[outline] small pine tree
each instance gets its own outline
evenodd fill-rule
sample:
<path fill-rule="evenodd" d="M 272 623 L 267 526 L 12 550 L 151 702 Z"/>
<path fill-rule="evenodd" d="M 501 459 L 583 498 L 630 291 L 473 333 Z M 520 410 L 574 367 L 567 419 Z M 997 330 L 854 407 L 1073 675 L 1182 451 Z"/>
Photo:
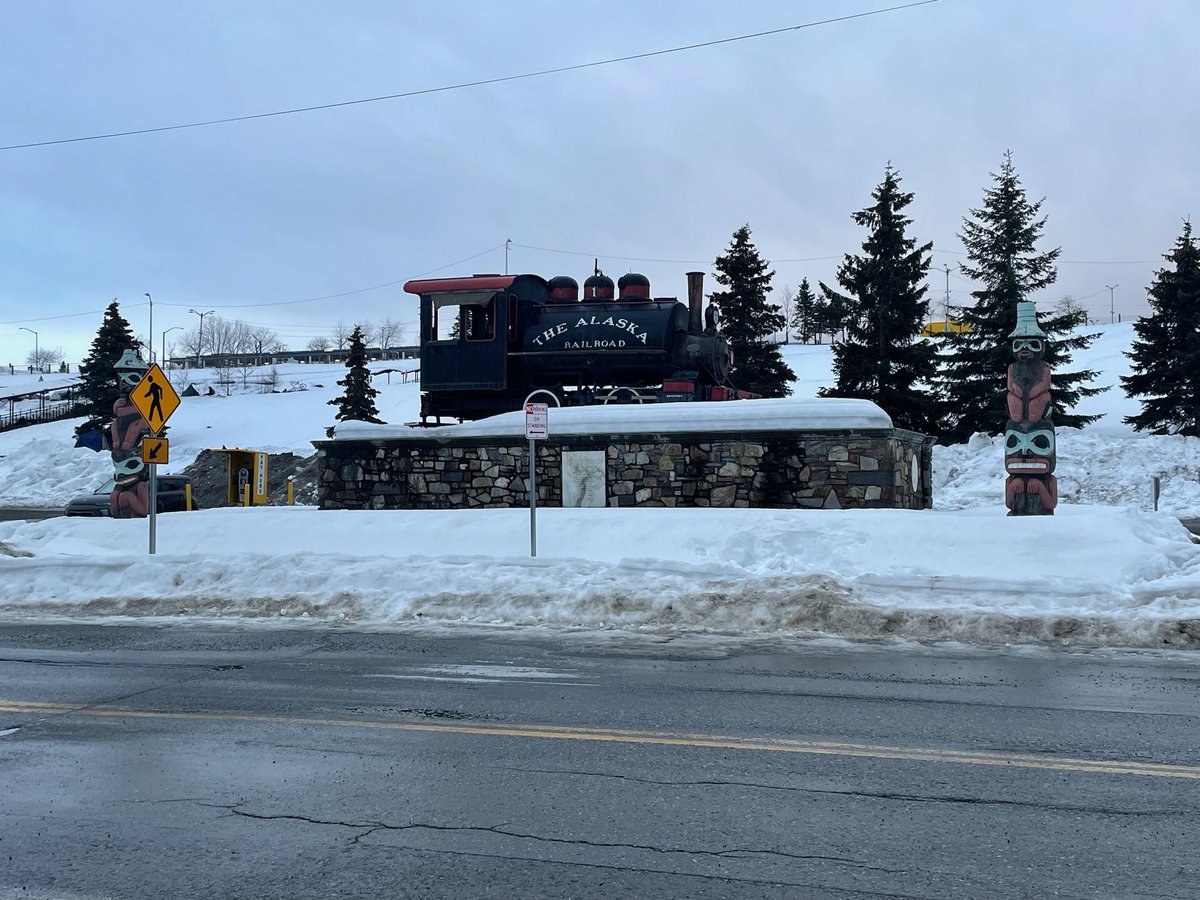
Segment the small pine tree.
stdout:
<path fill-rule="evenodd" d="M 803 278 L 793 302 L 794 304 L 791 325 L 791 331 L 798 341 L 806 343 L 817 335 L 815 315 L 817 311 L 816 306 L 816 299 L 807 278 Z"/>
<path fill-rule="evenodd" d="M 78 389 L 84 420 L 75 430 L 75 436 L 94 430 L 103 430 L 113 418 L 113 404 L 126 391 L 114 367 L 126 349 L 141 350 L 128 321 L 120 314 L 118 301 L 114 299 L 106 309 L 102 322 L 86 356 L 79 366 L 81 381 Z"/>
<path fill-rule="evenodd" d="M 872 400 L 887 412 L 897 427 L 928 433 L 936 432 L 936 404 L 929 387 L 937 376 L 935 346 L 920 337 L 928 309 L 925 281 L 930 263 L 931 242 L 918 247 L 905 231 L 912 220 L 900 213 L 913 200 L 913 194 L 899 191 L 899 174 L 888 163 L 883 180 L 873 191 L 874 204 L 851 215 L 856 223 L 871 230 L 859 256 L 847 254 L 837 272 L 838 283 L 846 293 L 838 293 L 821 282 L 820 289 L 831 307 L 842 309 L 846 339 L 832 348 L 836 386 L 820 391 L 822 397 L 854 397 Z"/>
<path fill-rule="evenodd" d="M 371 384 L 371 374 L 368 368 L 364 342 L 361 327 L 355 326 L 349 342 L 349 352 L 346 364 L 348 370 L 345 378 L 338 380 L 337 384 L 344 388 L 342 395 L 327 402 L 338 407 L 338 411 L 334 418 L 338 421 L 353 420 L 381 424 L 375 402 L 378 391 Z"/>
<path fill-rule="evenodd" d="M 1035 252 L 1046 221 L 1038 216 L 1043 200 L 1030 203 L 1016 173 L 1010 152 L 1006 153 L 999 174 L 992 174 L 994 185 L 985 191 L 983 208 L 970 210 L 972 218 L 964 219 L 961 238 L 969 258 L 961 271 L 984 287 L 972 292 L 976 305 L 959 310 L 959 318 L 970 330 L 946 335 L 941 384 L 945 401 L 945 424 L 940 439 L 948 443 L 965 442 L 974 432 L 1000 433 L 1008 420 L 1005 406 L 1007 367 L 1013 361 L 1009 336 L 1016 325 L 1017 303 L 1057 281 L 1055 262 L 1062 249 Z M 1050 338 L 1045 358 L 1053 367 L 1054 419 L 1057 427 L 1080 427 L 1099 418 L 1067 412 L 1082 398 L 1092 396 L 1106 389 L 1086 386 L 1098 374 L 1094 371 L 1066 372 L 1073 351 L 1088 347 L 1097 335 L 1064 336 L 1084 323 L 1076 313 L 1039 317 L 1038 323 Z"/>
<path fill-rule="evenodd" d="M 778 347 L 768 339 L 786 326 L 786 318 L 767 298 L 773 273 L 750 240 L 750 227 L 745 225 L 735 231 L 726 253 L 715 260 L 715 279 L 725 290 L 711 293 L 709 300 L 720 309 L 723 330 L 734 357 L 730 380 L 739 388 L 769 397 L 782 397 L 790 394 L 795 375 L 782 358 Z"/>
<path fill-rule="evenodd" d="M 1120 378 L 1128 396 L 1142 397 L 1140 413 L 1123 419 L 1137 430 L 1158 430 L 1190 436 L 1200 436 L 1200 249 L 1192 235 L 1191 222 L 1185 222 L 1183 231 L 1172 250 L 1163 257 L 1174 266 L 1174 270 L 1160 269 L 1148 291 L 1151 315 L 1137 319 L 1133 326 L 1137 336 L 1129 354 L 1133 374 Z"/>

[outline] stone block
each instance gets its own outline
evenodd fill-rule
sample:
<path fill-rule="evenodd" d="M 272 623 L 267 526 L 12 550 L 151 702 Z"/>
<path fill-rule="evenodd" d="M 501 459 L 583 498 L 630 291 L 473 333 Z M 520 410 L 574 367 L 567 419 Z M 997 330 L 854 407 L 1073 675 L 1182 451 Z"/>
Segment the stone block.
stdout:
<path fill-rule="evenodd" d="M 865 471 L 870 470 L 879 470 L 879 460 L 870 456 L 860 456 L 859 463 L 860 469 Z"/>
<path fill-rule="evenodd" d="M 724 508 L 733 507 L 736 496 L 736 486 L 732 485 L 727 485 L 713 489 L 710 496 L 711 506 Z"/>

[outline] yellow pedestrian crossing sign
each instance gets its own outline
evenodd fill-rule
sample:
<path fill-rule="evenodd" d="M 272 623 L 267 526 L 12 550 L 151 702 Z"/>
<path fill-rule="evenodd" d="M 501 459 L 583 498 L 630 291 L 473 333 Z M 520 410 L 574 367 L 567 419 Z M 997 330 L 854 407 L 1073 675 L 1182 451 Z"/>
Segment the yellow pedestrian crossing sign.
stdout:
<path fill-rule="evenodd" d="M 157 435 L 180 404 L 180 398 L 161 368 L 155 362 L 148 370 L 130 394 L 130 399 L 147 423 L 153 433 Z"/>

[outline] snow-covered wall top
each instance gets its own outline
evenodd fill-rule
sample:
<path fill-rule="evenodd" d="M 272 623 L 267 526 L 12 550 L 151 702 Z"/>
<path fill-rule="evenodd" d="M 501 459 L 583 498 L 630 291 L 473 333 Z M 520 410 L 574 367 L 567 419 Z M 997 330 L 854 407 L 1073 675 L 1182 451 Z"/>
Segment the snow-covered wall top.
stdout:
<path fill-rule="evenodd" d="M 890 430 L 893 426 L 890 417 L 873 402 L 857 399 L 797 399 L 788 398 L 714 402 L 682 402 L 678 403 L 551 408 L 549 412 L 550 437 L 584 435 L 599 433 L 628 434 L 672 432 L 685 433 L 730 433 L 752 431 L 801 431 Z M 479 421 L 447 426 L 432 430 L 401 425 L 379 425 L 354 421 L 338 423 L 334 440 L 427 440 L 431 438 L 482 437 L 524 437 L 525 412 L 519 411 L 499 415 Z"/>

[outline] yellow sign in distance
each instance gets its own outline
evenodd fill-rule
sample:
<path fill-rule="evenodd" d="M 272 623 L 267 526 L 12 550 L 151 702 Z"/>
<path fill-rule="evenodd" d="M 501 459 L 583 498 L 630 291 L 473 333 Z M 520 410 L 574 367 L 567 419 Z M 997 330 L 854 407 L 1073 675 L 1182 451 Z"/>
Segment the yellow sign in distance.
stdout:
<path fill-rule="evenodd" d="M 143 463 L 155 463 L 160 464 L 169 462 L 169 442 L 167 438 L 151 437 L 144 437 L 141 444 L 142 458 Z"/>
<path fill-rule="evenodd" d="M 180 398 L 161 368 L 155 362 L 148 370 L 130 394 L 130 400 L 134 404 L 150 427 L 151 431 L 157 435 L 180 404 Z"/>

